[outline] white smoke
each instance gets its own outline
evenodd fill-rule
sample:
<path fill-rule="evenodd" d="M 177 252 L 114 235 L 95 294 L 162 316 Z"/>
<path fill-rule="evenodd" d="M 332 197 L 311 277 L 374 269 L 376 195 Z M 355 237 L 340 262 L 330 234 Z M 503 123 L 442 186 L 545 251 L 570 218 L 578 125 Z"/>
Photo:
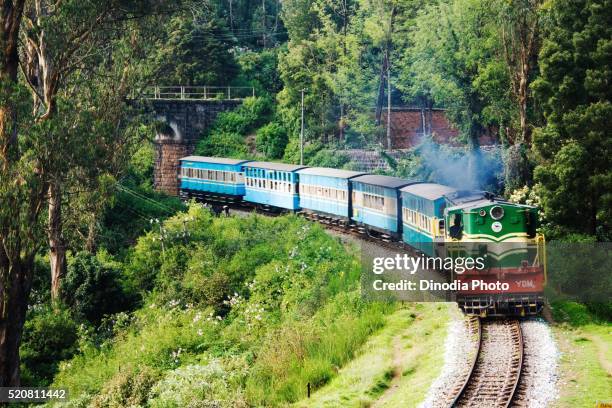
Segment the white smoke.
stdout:
<path fill-rule="evenodd" d="M 415 149 L 422 160 L 421 162 L 429 181 L 451 186 L 463 190 L 491 190 L 496 191 L 500 189 L 503 168 L 503 164 L 499 147 L 493 147 L 487 150 L 452 147 L 439 145 L 429 137 L 424 137 L 421 142 Z"/>

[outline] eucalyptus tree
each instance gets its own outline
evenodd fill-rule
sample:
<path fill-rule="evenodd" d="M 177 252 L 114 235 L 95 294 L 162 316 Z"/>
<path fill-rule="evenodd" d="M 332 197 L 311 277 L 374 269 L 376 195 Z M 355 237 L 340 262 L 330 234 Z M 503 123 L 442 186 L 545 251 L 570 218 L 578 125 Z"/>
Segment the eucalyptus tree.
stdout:
<path fill-rule="evenodd" d="M 22 38 L 24 45 L 23 76 L 32 92 L 33 104 L 33 118 L 47 134 L 46 140 L 48 151 L 41 163 L 47 188 L 48 215 L 47 232 L 51 273 L 51 293 L 54 300 L 58 297 L 61 278 L 66 271 L 66 246 L 63 235 L 62 202 L 64 188 L 73 167 L 86 164 L 83 159 L 93 160 L 83 148 L 89 146 L 96 146 L 95 138 L 100 137 L 94 127 L 84 128 L 79 123 L 85 108 L 90 111 L 94 108 L 84 100 L 76 110 L 70 109 L 59 112 L 58 101 L 62 98 L 71 101 L 77 101 L 80 95 L 85 95 L 100 82 L 99 76 L 104 70 L 108 74 L 113 63 L 111 59 L 121 30 L 126 28 L 125 22 L 129 19 L 143 18 L 152 12 L 155 4 L 126 0 L 115 0 L 102 2 L 75 0 L 64 1 L 60 3 L 47 0 L 32 0 L 25 3 Z M 111 88 L 122 98 L 127 97 L 129 69 L 123 66 L 123 72 L 113 79 L 117 84 Z"/>
<path fill-rule="evenodd" d="M 19 367 L 19 349 L 27 305 L 27 301 L 32 281 L 32 268 L 35 255 L 39 247 L 38 233 L 39 219 L 44 199 L 44 189 L 41 181 L 42 171 L 39 161 L 28 152 L 30 138 L 24 138 L 32 130 L 26 128 L 28 115 L 28 95 L 18 81 L 20 59 L 19 52 L 19 34 L 26 0 L 0 0 L 0 200 L 1 204 L 0 209 L 0 386 L 18 386 L 20 382 Z"/>
<path fill-rule="evenodd" d="M 518 126 L 505 133 L 506 141 L 511 145 L 508 149 L 506 163 L 506 190 L 511 191 L 531 183 L 533 166 L 529 157 L 529 151 L 531 147 L 531 136 L 535 114 L 530 90 L 530 86 L 537 73 L 537 56 L 541 42 L 540 37 L 540 19 L 542 0 L 504 0 L 492 3 L 496 14 L 496 25 L 498 29 L 500 43 L 498 52 L 506 68 L 513 111 L 518 118 Z"/>
<path fill-rule="evenodd" d="M 540 44 L 540 8 L 543 2 L 542 0 L 511 0 L 509 1 L 501 1 L 495 4 L 497 15 L 497 25 L 501 40 L 501 53 L 507 67 L 510 81 L 512 95 L 518 108 L 519 124 L 519 137 L 513 142 L 531 146 L 531 131 L 529 123 L 528 112 L 530 97 L 530 84 L 535 76 L 537 64 L 537 56 Z"/>
<path fill-rule="evenodd" d="M 70 0 L 59 2 L 43 0 L 1 0 L 0 5 L 0 165 L 0 221 L 0 386 L 19 385 L 19 348 L 32 280 L 34 256 L 44 245 L 41 215 L 48 204 L 48 221 L 47 236 L 53 268 L 54 288 L 56 292 L 65 259 L 61 230 L 61 196 L 67 176 L 82 164 L 80 152 L 97 144 L 93 133 L 113 122 L 89 111 L 94 107 L 71 94 L 88 85 L 87 81 L 72 83 L 77 72 L 103 77 L 113 67 L 128 76 L 130 66 L 117 67 L 113 64 L 127 62 L 101 56 L 114 55 L 108 47 L 117 37 L 126 36 L 129 42 L 131 33 L 118 30 L 131 22 L 160 11 L 160 2 L 118 1 L 95 2 Z M 125 92 L 127 82 L 118 80 L 119 89 Z M 98 163 L 93 161 L 87 166 L 93 166 Z"/>

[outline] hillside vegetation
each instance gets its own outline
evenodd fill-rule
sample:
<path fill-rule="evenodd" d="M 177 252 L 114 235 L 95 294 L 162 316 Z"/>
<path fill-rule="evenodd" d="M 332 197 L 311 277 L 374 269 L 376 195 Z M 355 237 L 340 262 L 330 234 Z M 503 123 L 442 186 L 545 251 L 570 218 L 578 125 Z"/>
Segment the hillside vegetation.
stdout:
<path fill-rule="evenodd" d="M 178 214 L 162 224 L 159 232 L 150 232 L 141 237 L 123 266 L 127 278 L 126 285 L 140 291 L 143 306 L 132 314 L 115 315 L 110 323 L 111 336 L 96 347 L 89 337 L 81 333 L 78 342 L 79 355 L 61 364 L 53 384 L 70 389 L 73 406 L 115 407 L 134 406 L 147 403 L 152 407 L 229 407 L 275 405 L 298 401 L 306 395 L 308 382 L 314 390 L 326 385 L 351 358 L 369 336 L 384 325 L 386 313 L 393 312 L 395 305 L 362 302 L 358 286 L 360 270 L 357 256 L 348 252 L 338 240 L 329 236 L 318 226 L 292 216 L 269 218 L 254 215 L 244 218 L 214 218 L 207 209 L 192 204 L 187 212 Z"/>

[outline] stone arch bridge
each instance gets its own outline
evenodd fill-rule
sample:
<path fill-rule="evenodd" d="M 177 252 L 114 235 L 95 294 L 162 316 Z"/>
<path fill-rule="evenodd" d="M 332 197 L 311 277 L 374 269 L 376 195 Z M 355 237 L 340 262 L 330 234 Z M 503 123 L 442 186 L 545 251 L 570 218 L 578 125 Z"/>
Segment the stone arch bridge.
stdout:
<path fill-rule="evenodd" d="M 158 127 L 155 139 L 156 157 L 154 171 L 154 185 L 157 190 L 165 192 L 171 195 L 178 195 L 179 184 L 178 177 L 179 158 L 192 154 L 197 143 L 206 129 L 210 127 L 220 112 L 231 110 L 239 106 L 246 97 L 255 96 L 254 88 L 248 87 L 222 87 L 200 86 L 196 87 L 178 86 L 170 87 L 153 87 L 147 90 L 142 98 L 146 100 L 155 117 L 162 125 Z"/>

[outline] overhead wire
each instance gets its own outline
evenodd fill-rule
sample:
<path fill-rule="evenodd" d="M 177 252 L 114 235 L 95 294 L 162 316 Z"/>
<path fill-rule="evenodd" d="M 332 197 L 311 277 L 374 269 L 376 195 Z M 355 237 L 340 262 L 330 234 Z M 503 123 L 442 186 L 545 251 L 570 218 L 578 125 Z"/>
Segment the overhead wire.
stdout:
<path fill-rule="evenodd" d="M 173 214 L 176 212 L 173 208 L 166 205 L 149 197 L 147 197 L 135 191 L 128 188 L 120 183 L 116 183 L 119 190 L 131 195 L 143 201 L 145 201 L 157 207 L 165 212 L 169 214 Z"/>

